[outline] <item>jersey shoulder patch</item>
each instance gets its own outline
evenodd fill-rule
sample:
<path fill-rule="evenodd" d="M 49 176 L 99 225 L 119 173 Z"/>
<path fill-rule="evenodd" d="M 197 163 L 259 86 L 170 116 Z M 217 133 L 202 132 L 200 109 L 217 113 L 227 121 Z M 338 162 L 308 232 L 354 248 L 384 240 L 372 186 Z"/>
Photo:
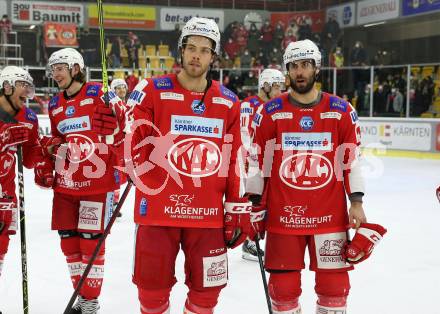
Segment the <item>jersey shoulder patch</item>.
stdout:
<path fill-rule="evenodd" d="M 259 99 L 258 97 L 254 96 L 249 99 L 249 103 L 254 107 L 257 107 L 261 105 L 262 104 Z"/>
<path fill-rule="evenodd" d="M 52 97 L 49 102 L 48 106 L 48 110 L 50 111 L 58 107 L 59 103 L 59 96 L 57 95 L 53 97 Z"/>
<path fill-rule="evenodd" d="M 174 85 L 170 77 L 157 77 L 159 78 L 154 78 L 153 81 L 154 88 L 158 90 L 166 90 L 173 89 L 174 87 Z"/>
<path fill-rule="evenodd" d="M 97 83 L 91 83 L 93 84 L 88 84 L 86 88 L 86 96 L 98 96 L 99 94 L 99 92 L 102 87 L 102 85 Z"/>
<path fill-rule="evenodd" d="M 234 102 L 236 102 L 238 99 L 237 95 L 233 92 L 224 86 L 222 85 L 220 85 L 220 90 L 221 94 Z"/>
<path fill-rule="evenodd" d="M 265 113 L 270 114 L 274 112 L 282 109 L 283 107 L 281 98 L 275 98 L 264 104 Z"/>
<path fill-rule="evenodd" d="M 347 112 L 347 108 L 348 108 L 349 104 L 348 102 L 342 99 L 337 96 L 330 96 L 329 99 L 329 105 L 330 109 L 333 109 L 342 112 Z"/>
<path fill-rule="evenodd" d="M 30 122 L 34 123 L 38 122 L 38 120 L 37 116 L 33 110 L 29 108 L 26 108 L 24 114 L 26 120 Z"/>

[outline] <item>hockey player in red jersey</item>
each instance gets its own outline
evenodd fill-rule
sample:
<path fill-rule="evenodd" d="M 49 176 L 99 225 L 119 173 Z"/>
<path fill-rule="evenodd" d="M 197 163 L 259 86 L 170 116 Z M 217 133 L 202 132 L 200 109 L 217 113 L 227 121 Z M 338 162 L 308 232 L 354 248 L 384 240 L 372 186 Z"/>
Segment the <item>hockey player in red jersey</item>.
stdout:
<path fill-rule="evenodd" d="M 260 73 L 259 79 L 258 94 L 245 98 L 241 103 L 241 112 L 240 116 L 241 130 L 241 137 L 244 148 L 249 152 L 253 138 L 253 130 L 251 127 L 251 122 L 255 113 L 259 106 L 280 95 L 285 88 L 285 77 L 281 71 L 274 69 L 266 69 Z M 243 244 L 242 249 L 242 258 L 249 260 L 256 261 L 258 260 L 256 243 L 248 238 Z M 253 176 L 258 168 L 258 162 L 248 156 L 246 160 L 246 171 L 247 175 Z M 246 180 L 246 190 L 252 191 L 252 184 L 253 180 L 248 177 Z M 260 249 L 260 254 L 264 256 L 264 251 Z M 264 204 L 260 204 L 260 206 L 264 206 Z"/>
<path fill-rule="evenodd" d="M 48 66 L 52 77 L 62 91 L 51 99 L 49 106 L 49 116 L 51 124 L 52 137 L 44 139 L 44 150 L 56 158 L 56 166 L 52 215 L 52 230 L 58 230 L 61 240 L 61 249 L 66 259 L 74 289 L 82 273 L 88 262 L 103 231 L 111 217 L 113 209 L 113 192 L 119 185 L 119 173 L 114 167 L 118 165 L 118 157 L 115 148 L 122 142 L 124 125 L 124 108 L 120 99 L 112 92 L 108 92 L 109 108 L 105 103 L 101 83 L 88 83 L 85 79 L 85 67 L 82 55 L 73 48 L 65 48 L 54 52 L 49 59 Z M 96 313 L 99 308 L 98 298 L 100 294 L 104 273 L 104 247 L 95 261 L 89 275 L 80 291 L 78 301 L 74 306 L 71 313 Z M 104 135 L 113 135 L 113 143 L 105 144 Z M 52 147 L 61 142 L 59 148 Z M 111 113 L 115 111 L 116 117 L 112 117 Z"/>
<path fill-rule="evenodd" d="M 37 184 L 47 187 L 51 186 L 53 182 L 53 177 L 51 165 L 43 156 L 38 136 L 38 122 L 36 114 L 30 109 L 25 106 L 25 101 L 34 97 L 34 88 L 33 79 L 27 71 L 21 68 L 14 66 L 7 66 L 0 72 L 0 277 L 5 254 L 7 253 L 9 241 L 9 235 L 15 234 L 17 229 L 17 201 L 15 181 L 16 175 L 15 169 L 17 146 L 21 144 L 23 155 L 23 165 L 27 168 L 35 168 L 35 180 Z"/>
<path fill-rule="evenodd" d="M 265 263 L 266 270 L 270 273 L 269 287 L 274 313 L 293 314 L 301 313 L 299 302 L 301 291 L 301 270 L 305 267 L 304 260 L 305 248 L 308 247 L 310 258 L 310 270 L 315 272 L 315 291 L 318 297 L 316 313 L 346 313 L 346 301 L 350 288 L 348 272 L 362 256 L 368 257 L 374 245 L 360 234 L 347 246 L 347 225 L 352 224 L 377 242 L 386 230 L 377 225 L 367 224 L 362 203 L 364 188 L 359 162 L 360 131 L 356 112 L 350 104 L 338 97 L 319 91 L 315 85 L 321 62 L 321 55 L 316 45 L 309 39 L 288 44 L 283 59 L 288 75 L 291 90 L 259 107 L 252 123 L 256 129 L 255 141 L 260 150 L 258 157 L 262 171 L 258 194 L 262 194 L 265 182 L 267 188 L 267 214 L 266 227 L 267 233 Z M 351 203 L 347 213 L 346 195 Z"/>
<path fill-rule="evenodd" d="M 135 258 L 133 281 L 138 287 L 141 314 L 157 314 L 170 313 L 169 300 L 170 292 L 176 281 L 174 273 L 176 257 L 181 246 L 185 256 L 186 284 L 189 290 L 185 304 L 184 314 L 213 314 L 221 289 L 226 286 L 228 276 L 227 247 L 232 248 L 242 244 L 251 228 L 249 219 L 250 205 L 244 197 L 244 185 L 242 181 L 243 161 L 238 152 L 240 148 L 240 109 L 237 95 L 207 76 L 209 68 L 220 50 L 220 33 L 217 25 L 213 20 L 202 18 L 192 18 L 183 28 L 179 41 L 183 70 L 177 75 L 173 74 L 141 81 L 131 94 L 128 104 L 134 106 L 133 141 L 133 154 L 135 173 L 141 172 L 139 176 L 133 179 L 136 185 L 135 212 L 136 233 Z M 149 168 L 142 172 L 142 165 Z"/>

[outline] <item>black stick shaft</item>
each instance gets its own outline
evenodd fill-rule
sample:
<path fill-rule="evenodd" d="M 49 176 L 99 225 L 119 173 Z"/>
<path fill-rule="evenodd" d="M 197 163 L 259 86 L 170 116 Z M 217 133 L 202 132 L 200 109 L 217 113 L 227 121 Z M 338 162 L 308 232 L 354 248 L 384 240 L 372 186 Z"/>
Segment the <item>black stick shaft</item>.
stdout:
<path fill-rule="evenodd" d="M 19 205 L 20 227 L 21 258 L 22 274 L 22 289 L 23 313 L 27 314 L 29 310 L 28 297 L 28 284 L 27 261 L 27 252 L 26 239 L 25 216 L 24 189 L 23 164 L 22 146 L 17 146 L 17 162 L 18 174 L 19 196 Z"/>
<path fill-rule="evenodd" d="M 264 268 L 263 260 L 262 258 L 258 234 L 255 240 L 255 241 L 257 249 L 257 253 L 260 269 L 261 274 L 265 293 L 267 304 L 269 314 L 273 314 L 271 301 L 270 298 L 269 294 L 267 281 Z"/>
<path fill-rule="evenodd" d="M 118 214 L 120 211 L 131 188 L 133 183 L 129 180 L 126 187 L 116 208 L 112 215 L 110 220 L 98 242 L 92 255 L 79 281 L 77 286 L 68 303 L 64 311 L 64 314 L 68 314 L 70 311 L 89 273 L 92 267 L 93 263 L 96 259 L 101 249 L 101 248 L 105 241 L 116 219 Z"/>

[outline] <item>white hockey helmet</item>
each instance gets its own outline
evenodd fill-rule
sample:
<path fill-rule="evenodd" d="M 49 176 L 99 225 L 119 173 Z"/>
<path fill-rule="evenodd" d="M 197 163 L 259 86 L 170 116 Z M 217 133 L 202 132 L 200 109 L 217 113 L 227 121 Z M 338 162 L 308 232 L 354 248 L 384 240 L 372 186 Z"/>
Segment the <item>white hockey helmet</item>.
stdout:
<path fill-rule="evenodd" d="M 0 73 L 0 88 L 4 88 L 5 82 L 13 87 L 15 87 L 16 82 L 20 82 L 19 81 L 27 83 L 29 87 L 27 98 L 34 98 L 35 87 L 33 82 L 33 78 L 31 76 L 28 71 L 20 67 L 14 66 L 6 66 Z"/>
<path fill-rule="evenodd" d="M 271 87 L 274 83 L 282 85 L 283 87 L 285 84 L 285 77 L 282 72 L 276 69 L 266 69 L 260 73 L 259 80 L 259 89 L 263 88 L 265 83 L 268 83 Z"/>
<path fill-rule="evenodd" d="M 185 37 L 193 35 L 196 36 L 202 36 L 213 40 L 215 45 L 214 50 L 218 56 L 220 52 L 220 32 L 218 26 L 214 20 L 206 18 L 192 17 L 185 25 L 182 30 L 178 43 L 179 49 L 183 47 L 183 41 Z"/>
<path fill-rule="evenodd" d="M 320 68 L 321 64 L 321 54 L 319 49 L 315 43 L 308 39 L 303 40 L 299 41 L 289 43 L 289 44 L 285 50 L 283 57 L 283 61 L 285 69 L 288 69 L 287 65 L 292 62 L 295 62 L 301 60 L 310 59 L 314 60 L 317 68 Z"/>
<path fill-rule="evenodd" d="M 111 90 L 115 91 L 116 87 L 123 85 L 124 85 L 127 90 L 128 88 L 128 86 L 124 79 L 119 79 L 119 78 L 117 79 L 113 79 L 110 86 Z"/>
<path fill-rule="evenodd" d="M 82 72 L 85 66 L 84 61 L 84 60 L 81 54 L 76 50 L 72 48 L 63 48 L 52 53 L 49 59 L 48 63 L 48 67 L 51 69 L 52 65 L 59 64 L 68 64 L 70 70 L 73 66 L 75 65 L 73 64 L 78 64 Z"/>

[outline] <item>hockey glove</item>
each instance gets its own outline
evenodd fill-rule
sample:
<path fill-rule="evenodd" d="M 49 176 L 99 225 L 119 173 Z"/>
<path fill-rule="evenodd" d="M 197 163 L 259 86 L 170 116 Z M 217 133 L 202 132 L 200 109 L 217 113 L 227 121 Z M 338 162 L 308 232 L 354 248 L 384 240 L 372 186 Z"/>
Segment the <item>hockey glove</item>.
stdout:
<path fill-rule="evenodd" d="M 8 232 L 10 225 L 11 227 L 12 219 L 12 212 L 15 205 L 15 203 L 10 199 L 4 198 L 0 198 L 0 235 L 3 235 L 10 234 L 10 232 Z"/>
<path fill-rule="evenodd" d="M 258 235 L 258 239 L 264 239 L 265 235 L 265 227 L 266 215 L 267 211 L 264 207 L 260 206 L 252 206 L 252 209 L 250 215 L 251 228 L 250 232 L 249 237 L 251 240 L 255 241 Z"/>
<path fill-rule="evenodd" d="M 348 263 L 352 264 L 356 264 L 361 262 L 367 259 L 371 255 L 372 251 L 376 245 L 380 242 L 383 236 L 387 231 L 385 228 L 377 224 L 365 223 L 361 223 L 360 228 L 356 232 L 354 237 L 352 241 L 347 242 L 342 252 L 342 256 Z"/>
<path fill-rule="evenodd" d="M 92 121 L 93 129 L 95 132 L 102 136 L 113 135 L 118 129 L 118 121 L 117 117 L 112 108 L 112 106 L 107 106 L 103 103 L 96 106 Z"/>
<path fill-rule="evenodd" d="M 40 144 L 42 147 L 44 156 L 48 156 L 52 157 L 55 156 L 59 147 L 63 142 L 63 138 L 55 136 L 48 137 L 50 136 L 43 136 L 40 140 Z"/>
<path fill-rule="evenodd" d="M 250 233 L 252 228 L 250 222 L 250 214 L 252 206 L 250 202 L 246 203 L 237 203 L 225 202 L 224 230 L 224 234 L 226 246 L 230 248 L 234 248 L 238 246 L 244 242 Z"/>
<path fill-rule="evenodd" d="M 5 151 L 8 147 L 17 145 L 28 141 L 30 137 L 30 133 L 31 127 L 25 124 L 15 123 L 17 124 L 5 123 L 0 128 L 0 151 Z"/>
<path fill-rule="evenodd" d="M 39 186 L 43 188 L 50 188 L 53 186 L 54 180 L 54 175 L 53 173 L 54 169 L 54 165 L 51 159 L 47 157 L 37 162 L 36 163 L 34 169 L 35 179 L 35 183 Z"/>

